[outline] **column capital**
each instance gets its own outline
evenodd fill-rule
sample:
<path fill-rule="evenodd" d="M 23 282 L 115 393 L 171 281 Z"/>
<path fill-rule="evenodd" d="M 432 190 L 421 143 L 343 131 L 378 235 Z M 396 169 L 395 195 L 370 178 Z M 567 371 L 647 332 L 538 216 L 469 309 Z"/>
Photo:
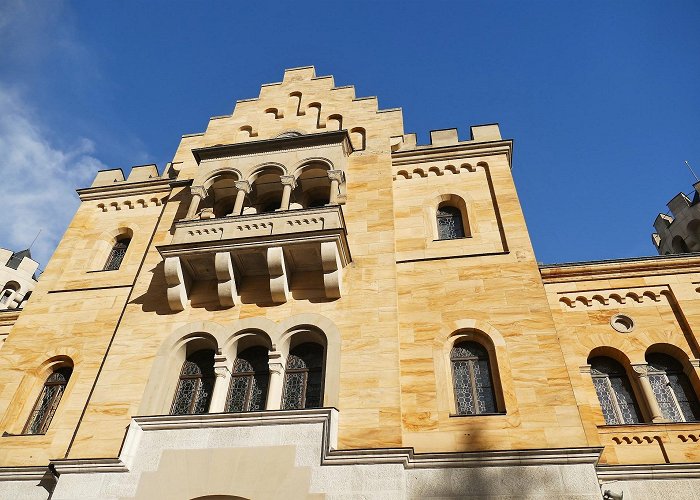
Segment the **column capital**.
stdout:
<path fill-rule="evenodd" d="M 246 181 L 236 181 L 235 184 L 235 188 L 240 191 L 242 191 L 247 194 L 249 194 L 251 190 L 251 186 L 250 182 Z"/>
<path fill-rule="evenodd" d="M 328 177 L 331 181 L 335 180 L 339 183 L 343 183 L 345 179 L 344 178 L 344 171 L 340 170 L 329 170 L 327 173 Z"/>
<path fill-rule="evenodd" d="M 291 186 L 292 188 L 296 187 L 296 178 L 292 175 L 282 175 L 284 176 L 280 176 L 280 180 L 283 186 Z"/>
<path fill-rule="evenodd" d="M 636 373 L 638 377 L 647 377 L 649 374 L 650 368 L 648 364 L 646 363 L 638 363 L 634 364 L 631 364 L 632 370 Z"/>
<path fill-rule="evenodd" d="M 194 195 L 204 198 L 206 197 L 206 191 L 203 185 L 197 185 L 195 186 L 191 186 L 190 189 L 191 194 Z"/>

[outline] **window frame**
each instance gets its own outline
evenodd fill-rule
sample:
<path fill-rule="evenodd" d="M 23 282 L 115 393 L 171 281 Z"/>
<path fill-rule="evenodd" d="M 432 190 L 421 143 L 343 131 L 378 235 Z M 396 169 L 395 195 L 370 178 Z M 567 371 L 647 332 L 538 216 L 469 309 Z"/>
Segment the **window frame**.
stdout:
<path fill-rule="evenodd" d="M 225 412 L 234 413 L 266 410 L 269 395 L 270 377 L 270 372 L 269 367 L 265 370 L 256 371 L 254 365 L 247 359 L 241 357 L 240 355 L 251 349 L 258 349 L 265 350 L 265 361 L 267 365 L 269 358 L 269 348 L 262 346 L 252 346 L 245 349 L 235 358 L 227 391 L 227 395 L 225 405 Z M 231 407 L 234 390 L 234 385 L 237 379 L 248 379 L 243 400 L 243 410 L 232 410 Z M 263 390 L 262 408 L 251 410 L 250 407 L 254 385 L 257 381 L 256 375 L 262 375 L 266 378 Z M 247 362 L 253 367 L 253 371 L 236 371 L 236 365 L 240 359 Z"/>
<path fill-rule="evenodd" d="M 60 366 L 54 368 L 47 376 L 41 388 L 41 390 L 32 408 L 21 433 L 23 435 L 45 435 L 47 432 L 59 407 L 73 374 L 73 366 Z M 50 403 L 45 414 L 38 419 L 38 432 L 31 432 L 31 429 L 36 426 L 38 413 L 47 392 L 47 387 L 61 387 L 61 389 L 50 396 Z M 54 381 L 49 380 L 56 374 L 64 374 L 64 380 Z"/>
<path fill-rule="evenodd" d="M 590 377 L 598 407 L 603 415 L 604 421 L 606 426 L 619 425 L 636 425 L 646 423 L 645 418 L 636 389 L 624 365 L 611 356 L 603 355 L 598 355 L 589 358 L 588 363 L 590 367 Z M 625 422 L 625 420 L 619 400 L 619 396 L 614 387 L 611 381 L 611 377 L 609 373 L 596 373 L 593 361 L 597 359 L 606 359 L 614 362 L 614 364 L 622 370 L 618 373 L 614 374 L 614 378 L 620 379 L 632 398 L 632 406 L 636 413 L 638 422 Z M 617 419 L 617 422 L 608 422 L 598 391 L 595 380 L 603 380 L 609 398 L 612 404 L 612 409 Z"/>
<path fill-rule="evenodd" d="M 484 344 L 474 339 L 461 337 L 456 339 L 453 343 L 449 351 L 449 359 L 453 401 L 454 416 L 478 416 L 506 414 L 498 409 L 502 406 L 502 402 L 499 396 L 499 388 L 495 384 L 493 363 L 491 350 Z M 461 361 L 473 361 L 468 364 L 470 387 L 470 391 L 474 402 L 475 412 L 473 413 L 460 412 L 456 383 L 457 379 L 456 372 L 456 362 Z M 494 405 L 494 411 L 480 411 L 480 404 L 478 396 L 478 388 L 475 375 L 474 362 L 478 363 L 481 360 L 485 360 L 487 365 L 490 394 Z M 461 344 L 474 344 L 483 350 L 484 358 L 479 358 L 479 356 L 466 356 L 468 357 L 456 356 L 453 354 L 455 349 Z"/>
<path fill-rule="evenodd" d="M 102 269 L 102 271 L 115 271 L 120 269 L 124 261 L 132 240 L 132 237 L 126 235 L 122 235 L 116 239 L 109 253 Z M 123 251 L 119 256 L 119 252 L 123 249 L 119 245 L 124 245 Z M 118 261 L 116 265 L 114 261 Z"/>
<path fill-rule="evenodd" d="M 285 363 L 282 392 L 280 408 L 284 410 L 297 410 L 311 408 L 321 408 L 324 406 L 325 388 L 325 372 L 327 351 L 327 347 L 320 343 L 312 341 L 306 341 L 298 344 L 290 349 Z M 289 368 L 290 356 L 302 357 L 292 353 L 294 350 L 306 344 L 316 345 L 321 351 L 321 357 L 320 366 L 312 368 L 305 367 L 303 368 Z M 301 392 L 302 403 L 301 408 L 290 408 L 286 406 L 288 388 L 287 386 L 288 374 L 303 373 L 303 384 Z M 307 406 L 308 387 L 309 377 L 312 372 L 317 373 L 320 379 L 320 383 L 319 406 Z"/>
<path fill-rule="evenodd" d="M 212 349 L 203 348 L 193 352 L 186 357 L 182 364 L 176 385 L 175 391 L 170 408 L 169 415 L 177 416 L 178 415 L 197 415 L 209 413 L 216 380 L 213 360 L 216 351 Z M 188 404 L 188 411 L 185 413 L 175 413 L 175 408 L 180 397 L 180 392 L 183 380 L 197 380 L 196 387 L 192 397 Z M 212 360 L 211 373 L 205 373 L 205 369 L 196 362 L 190 359 L 202 351 L 211 351 L 214 355 L 212 355 Z M 210 392 L 207 398 L 206 407 L 204 411 L 200 413 L 194 413 L 193 411 L 198 403 L 198 396 L 204 388 L 204 380 L 207 379 L 211 381 L 211 387 Z M 200 369 L 200 374 L 190 374 L 184 373 L 188 363 L 195 363 Z"/>
<path fill-rule="evenodd" d="M 685 378 L 688 388 L 696 400 L 688 402 L 691 406 L 691 412 L 695 414 L 700 414 L 700 405 L 698 396 L 687 373 L 684 370 L 681 362 L 673 356 L 665 353 L 653 352 L 647 354 L 648 376 L 652 389 L 653 394 L 663 418 L 669 422 L 678 423 L 691 423 L 700 422 L 700 416 L 695 416 L 694 420 L 688 420 L 678 399 L 678 395 L 669 377 L 669 374 L 675 374 Z M 666 393 L 673 405 L 673 409 L 681 419 L 675 420 L 671 418 L 664 413 L 664 407 L 658 397 L 654 380 L 660 379 Z M 648 358 L 656 356 L 671 359 L 671 364 L 675 363 L 678 365 L 677 369 L 661 369 L 653 366 L 653 361 Z M 677 382 L 680 385 L 679 389 L 685 393 L 682 382 Z M 692 410 L 693 402 L 696 410 Z"/>

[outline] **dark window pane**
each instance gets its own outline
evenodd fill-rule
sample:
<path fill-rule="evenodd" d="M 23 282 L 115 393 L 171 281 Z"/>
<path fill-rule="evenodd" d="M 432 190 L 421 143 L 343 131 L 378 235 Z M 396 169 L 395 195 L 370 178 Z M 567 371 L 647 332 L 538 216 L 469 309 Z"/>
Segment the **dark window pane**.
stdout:
<path fill-rule="evenodd" d="M 475 342 L 460 342 L 452 348 L 451 354 L 454 390 L 457 409 L 457 413 L 463 415 L 490 413 L 495 413 L 497 409 L 489 362 L 488 352 L 483 346 Z"/>
<path fill-rule="evenodd" d="M 679 361 L 668 355 L 660 353 L 654 353 L 647 356 L 650 369 L 649 379 L 656 398 L 664 418 L 674 422 L 693 421 L 700 419 L 700 407 L 694 390 Z"/>
<path fill-rule="evenodd" d="M 607 425 L 641 423 L 641 415 L 625 370 L 617 361 L 607 357 L 597 357 L 590 360 L 591 374 L 596 391 Z"/>
<path fill-rule="evenodd" d="M 324 351 L 322 346 L 312 343 L 304 343 L 292 349 L 287 360 L 282 407 L 288 409 L 314 408 L 322 406 L 323 390 L 322 370 Z"/>
<path fill-rule="evenodd" d="M 57 370 L 50 375 L 47 379 L 40 395 L 34 407 L 23 432 L 25 434 L 42 434 L 47 431 L 53 417 L 72 373 L 72 369 L 68 367 L 64 367 Z"/>
<path fill-rule="evenodd" d="M 171 409 L 171 414 L 175 415 L 186 414 L 202 414 L 208 411 L 215 379 L 214 370 L 214 350 L 205 349 L 197 351 L 188 357 L 183 364 L 174 400 Z"/>
<path fill-rule="evenodd" d="M 267 389 L 269 377 L 268 358 L 268 349 L 257 346 L 245 350 L 238 355 L 233 368 L 233 374 L 228 396 L 227 411 L 233 412 L 256 411 L 264 410 L 266 405 Z"/>
<path fill-rule="evenodd" d="M 438 238 L 439 240 L 460 238 L 464 237 L 464 230 L 462 218 L 460 210 L 458 208 L 449 206 L 444 206 L 437 209 L 436 220 L 437 218 Z"/>
<path fill-rule="evenodd" d="M 104 266 L 103 270 L 118 270 L 126 253 L 126 252 L 131 240 L 130 238 L 126 238 L 120 240 L 116 242 L 112 249 Z"/>

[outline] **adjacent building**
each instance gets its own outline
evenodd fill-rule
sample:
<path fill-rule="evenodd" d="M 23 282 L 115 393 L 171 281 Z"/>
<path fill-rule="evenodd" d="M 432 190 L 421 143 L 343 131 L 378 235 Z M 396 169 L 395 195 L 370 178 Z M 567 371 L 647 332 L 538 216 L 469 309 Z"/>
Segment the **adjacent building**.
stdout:
<path fill-rule="evenodd" d="M 538 266 L 511 174 L 513 145 L 494 124 L 471 127 L 470 138 L 460 138 L 456 129 L 434 130 L 425 146 L 403 128 L 401 109 L 380 109 L 375 97 L 357 97 L 352 86 L 335 86 L 332 77 L 317 77 L 312 67 L 285 70 L 283 82 L 263 85 L 258 98 L 237 101 L 233 114 L 211 118 L 205 132 L 185 135 L 162 175 L 154 165 L 134 167 L 126 179 L 120 170 L 100 171 L 91 186 L 77 191 L 82 202 L 24 311 L 19 315 L 0 354 L 0 496 L 8 498 L 231 499 L 302 498 L 610 498 L 693 498 L 700 485 L 700 344 L 700 257 L 684 255 Z"/>

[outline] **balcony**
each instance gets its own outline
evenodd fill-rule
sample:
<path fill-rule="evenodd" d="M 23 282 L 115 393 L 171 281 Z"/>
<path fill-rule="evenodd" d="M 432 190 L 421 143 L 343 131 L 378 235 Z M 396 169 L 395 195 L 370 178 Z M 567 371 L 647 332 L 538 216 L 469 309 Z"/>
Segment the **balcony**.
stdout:
<path fill-rule="evenodd" d="M 305 296 L 330 299 L 340 298 L 341 271 L 351 260 L 342 210 L 339 205 L 327 205 L 322 207 L 194 220 L 176 221 L 171 244 L 156 247 L 165 261 L 165 274 L 168 287 L 168 302 L 173 311 L 183 310 L 190 299 L 189 294 L 194 282 L 212 280 L 216 281 L 219 304 L 223 307 L 231 307 L 242 301 L 238 291 L 248 279 L 257 283 L 269 280 L 270 299 L 274 304 L 288 301 L 295 283 L 305 290 Z"/>

